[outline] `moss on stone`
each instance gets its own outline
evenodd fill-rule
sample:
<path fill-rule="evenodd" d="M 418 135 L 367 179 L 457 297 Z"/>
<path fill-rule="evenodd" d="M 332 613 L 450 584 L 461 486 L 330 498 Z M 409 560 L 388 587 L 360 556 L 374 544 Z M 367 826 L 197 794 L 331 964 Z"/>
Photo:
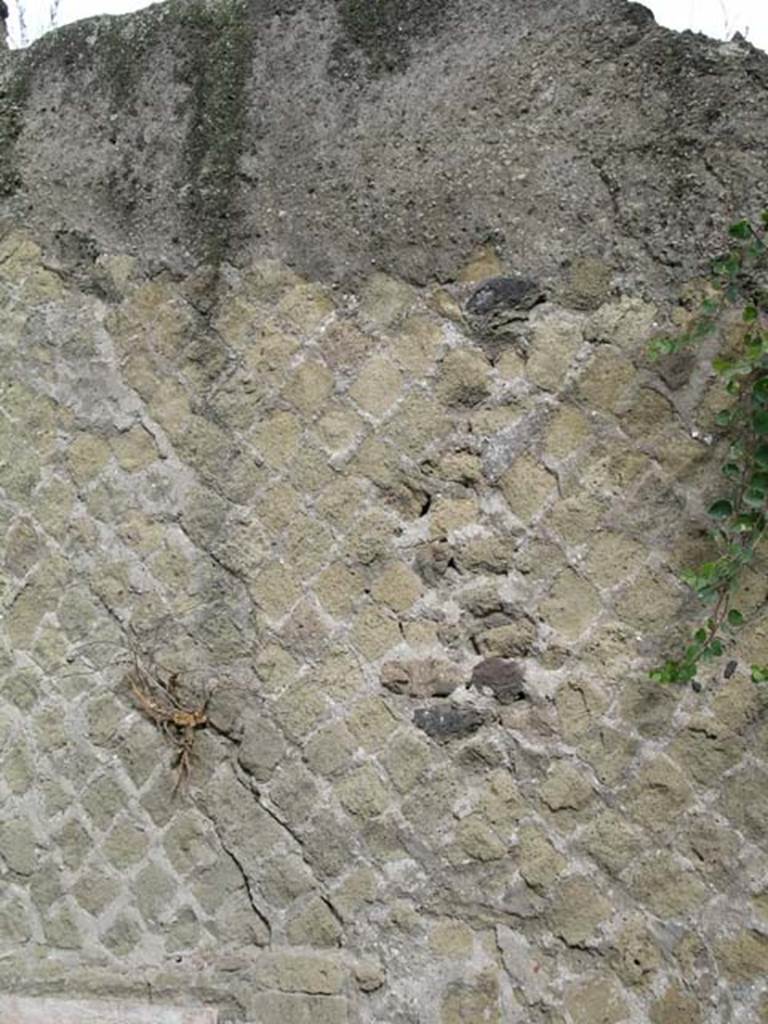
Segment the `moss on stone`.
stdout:
<path fill-rule="evenodd" d="M 11 54 L 11 65 L 6 82 L 0 91 L 0 196 L 12 196 L 22 185 L 15 155 L 15 144 L 23 128 L 24 113 L 34 80 L 38 75 L 49 77 L 56 66 L 79 73 L 76 82 L 82 86 L 81 72 L 86 71 L 107 90 L 114 110 L 131 105 L 151 52 L 155 49 L 163 15 L 153 11 L 134 14 L 128 18 L 107 16 L 83 20 L 47 33 L 28 48 Z"/>
<path fill-rule="evenodd" d="M 92 80 L 105 90 L 112 112 L 136 114 L 135 106 L 150 61 L 157 61 L 163 38 L 169 40 L 175 76 L 186 97 L 178 109 L 187 131 L 183 154 L 185 180 L 189 187 L 183 200 L 187 208 L 191 247 L 200 260 L 216 264 L 223 258 L 230 236 L 230 211 L 235 174 L 246 113 L 246 90 L 253 37 L 248 0 L 173 0 L 169 4 L 123 17 L 88 19 L 48 34 L 17 57 L 0 98 L 0 196 L 14 193 L 21 184 L 13 151 L 23 124 L 23 111 L 33 78 L 58 65 L 73 73 L 69 75 L 73 90 Z M 129 162 L 115 184 L 115 201 L 131 207 Z"/>
<path fill-rule="evenodd" d="M 7 80 L 0 88 L 0 198 L 13 195 L 22 184 L 15 153 L 16 142 L 21 132 L 23 124 L 23 113 L 29 93 L 30 83 L 29 67 L 28 63 L 21 61 L 18 66 L 13 68 Z"/>
<path fill-rule="evenodd" d="M 402 71 L 408 64 L 411 38 L 434 32 L 435 26 L 451 5 L 450 0 L 337 0 L 338 14 L 343 34 L 332 51 L 332 69 L 343 75 L 347 73 L 354 51 L 360 51 L 366 59 L 369 73 L 374 76 L 393 71 Z"/>
<path fill-rule="evenodd" d="M 214 4 L 201 0 L 184 0 L 172 5 L 173 16 L 178 26 L 175 42 L 177 79 L 189 88 L 187 137 L 185 145 L 186 179 L 190 186 L 186 201 L 193 233 L 192 244 L 199 257 L 214 264 L 220 262 L 227 248 L 230 234 L 230 211 L 237 165 L 246 117 L 246 92 L 253 37 L 247 0 L 220 0 Z"/>
<path fill-rule="evenodd" d="M 157 15 L 141 17 L 142 11 L 127 20 L 118 18 L 103 19 L 96 46 L 96 56 L 99 79 L 107 88 L 113 110 L 135 112 L 135 100 L 151 54 L 155 60 L 162 20 Z"/>

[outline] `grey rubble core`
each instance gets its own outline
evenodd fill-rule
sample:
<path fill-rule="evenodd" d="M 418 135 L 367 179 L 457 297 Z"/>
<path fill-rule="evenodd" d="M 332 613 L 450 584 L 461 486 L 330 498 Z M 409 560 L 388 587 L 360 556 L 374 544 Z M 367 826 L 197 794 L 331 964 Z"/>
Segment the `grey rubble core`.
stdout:
<path fill-rule="evenodd" d="M 721 397 L 710 378 L 686 362 L 651 366 L 645 344 L 658 323 L 683 322 L 700 276 L 730 221 L 766 205 L 768 57 L 749 46 L 661 30 L 642 6 L 620 2 L 194 2 L 68 26 L 0 63 L 0 987 L 0 1020 L 12 997 L 106 998 L 218 1009 L 221 1021 L 302 1024 L 707 1024 L 768 1020 L 768 732 L 765 698 L 742 669 L 697 693 L 648 685 L 647 667 L 679 643 L 695 610 L 674 573 L 699 555 L 698 515 L 713 469 L 707 437 Z M 128 645 L 177 670 L 190 704 L 217 683 L 194 743 L 190 785 L 174 797 L 173 747 L 136 706 L 125 680 Z M 765 660 L 766 628 L 758 614 L 742 636 L 743 659 Z M 739 601 L 746 612 L 763 606 L 765 566 L 759 565 Z"/>
<path fill-rule="evenodd" d="M 731 210 L 753 210 L 765 199 L 764 133 L 768 104 L 766 55 L 746 45 L 734 47 L 657 28 L 647 8 L 625 2 L 510 3 L 506 0 L 293 2 L 207 3 L 196 1 L 158 5 L 128 17 L 93 19 L 62 29 L 13 57 L 5 79 L 0 145 L 3 155 L 4 217 L 27 224 L 42 237 L 74 231 L 106 250 L 129 252 L 182 269 L 214 256 L 240 262 L 255 253 L 278 258 L 313 278 L 352 283 L 375 267 L 419 283 L 449 277 L 479 239 L 498 243 L 505 258 L 538 280 L 559 281 L 564 264 L 583 254 L 604 256 L 631 287 L 657 288 L 699 270 L 702 257 L 718 245 Z"/>

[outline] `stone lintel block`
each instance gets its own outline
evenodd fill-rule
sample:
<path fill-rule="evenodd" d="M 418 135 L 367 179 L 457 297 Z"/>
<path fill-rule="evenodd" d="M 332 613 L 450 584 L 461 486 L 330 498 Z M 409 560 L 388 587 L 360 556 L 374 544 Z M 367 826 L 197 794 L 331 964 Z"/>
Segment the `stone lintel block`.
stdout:
<path fill-rule="evenodd" d="M 109 1001 L 67 1000 L 45 997 L 26 997 L 0 993 L 0 1019 L 6 1024 L 50 1024 L 54 1021 L 58 1024 L 218 1024 L 218 1011 L 213 1008 L 200 1008 L 129 1003 L 119 1000 Z"/>

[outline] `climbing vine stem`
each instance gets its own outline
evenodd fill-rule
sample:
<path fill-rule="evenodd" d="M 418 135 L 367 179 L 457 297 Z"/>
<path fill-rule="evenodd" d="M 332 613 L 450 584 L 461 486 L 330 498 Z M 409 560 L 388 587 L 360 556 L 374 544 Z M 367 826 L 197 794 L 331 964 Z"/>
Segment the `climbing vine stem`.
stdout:
<path fill-rule="evenodd" d="M 651 671 L 651 679 L 663 683 L 693 683 L 700 666 L 723 655 L 746 618 L 733 602 L 745 570 L 752 563 L 767 527 L 768 473 L 768 209 L 762 213 L 758 225 L 744 218 L 729 227 L 730 248 L 713 265 L 705 296 L 686 330 L 676 335 L 654 338 L 649 347 L 653 358 L 663 358 L 697 346 L 703 339 L 716 335 L 720 341 L 718 353 L 712 360 L 712 370 L 722 381 L 731 401 L 715 415 L 715 425 L 728 442 L 727 457 L 720 468 L 724 491 L 707 508 L 717 557 L 681 572 L 681 580 L 695 592 L 704 607 L 704 622 L 693 634 L 680 657 L 668 660 Z M 753 664 L 750 669 L 754 682 L 768 682 L 768 665 Z"/>

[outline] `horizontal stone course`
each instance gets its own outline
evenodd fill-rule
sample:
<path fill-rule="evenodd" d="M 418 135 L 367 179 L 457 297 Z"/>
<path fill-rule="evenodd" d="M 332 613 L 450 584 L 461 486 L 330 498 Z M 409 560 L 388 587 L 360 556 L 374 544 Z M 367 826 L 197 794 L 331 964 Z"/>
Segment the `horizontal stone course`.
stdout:
<path fill-rule="evenodd" d="M 198 1009 L 133 1003 L 44 998 L 0 995 L 0 1017 L 8 1024 L 50 1024 L 54 1020 L 59 1024 L 218 1024 L 218 1012 L 214 1009 Z"/>

